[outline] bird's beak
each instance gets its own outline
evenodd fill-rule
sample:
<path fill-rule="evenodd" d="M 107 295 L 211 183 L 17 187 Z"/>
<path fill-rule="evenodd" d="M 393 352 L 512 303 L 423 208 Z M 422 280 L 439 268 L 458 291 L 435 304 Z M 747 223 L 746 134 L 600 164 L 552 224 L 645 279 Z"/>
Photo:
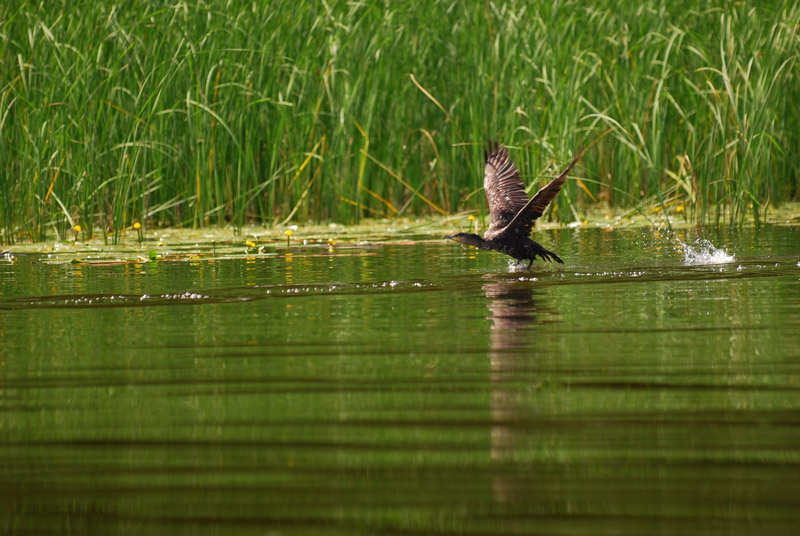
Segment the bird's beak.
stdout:
<path fill-rule="evenodd" d="M 454 235 L 449 235 L 451 236 L 443 236 L 443 238 L 453 240 L 457 242 L 459 242 L 459 238 L 458 237 Z"/>

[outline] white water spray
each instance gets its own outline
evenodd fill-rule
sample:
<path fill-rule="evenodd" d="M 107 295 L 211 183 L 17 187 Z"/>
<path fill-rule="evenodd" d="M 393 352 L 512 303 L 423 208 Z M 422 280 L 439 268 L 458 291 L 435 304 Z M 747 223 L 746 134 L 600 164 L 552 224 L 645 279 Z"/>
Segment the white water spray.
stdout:
<path fill-rule="evenodd" d="M 731 263 L 735 261 L 735 257 L 724 249 L 715 247 L 710 241 L 703 239 L 697 239 L 694 243 L 690 245 L 678 240 L 678 242 L 682 249 L 684 254 L 684 262 L 688 265 L 707 265 Z"/>
<path fill-rule="evenodd" d="M 510 273 L 523 272 L 528 271 L 528 261 L 524 260 L 522 261 L 512 260 L 514 259 L 508 261 L 508 270 Z"/>

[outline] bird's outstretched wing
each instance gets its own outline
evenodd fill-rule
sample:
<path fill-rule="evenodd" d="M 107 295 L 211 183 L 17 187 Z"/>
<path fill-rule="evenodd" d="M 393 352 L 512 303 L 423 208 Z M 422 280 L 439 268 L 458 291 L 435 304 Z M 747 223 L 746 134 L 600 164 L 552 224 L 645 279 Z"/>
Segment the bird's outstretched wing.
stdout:
<path fill-rule="evenodd" d="M 523 235 L 527 237 L 530 233 L 533 226 L 533 222 L 542 215 L 544 210 L 560 191 L 565 182 L 566 177 L 581 157 L 585 149 L 582 149 L 569 165 L 559 176 L 543 187 L 525 204 L 505 226 L 496 230 L 496 233 L 492 236 L 498 236 L 504 233 L 511 233 Z"/>
<path fill-rule="evenodd" d="M 485 240 L 493 238 L 504 228 L 508 226 L 528 202 L 528 198 L 518 170 L 510 159 L 509 154 L 505 147 L 494 142 L 489 144 L 489 149 L 485 154 L 485 164 L 484 187 L 490 213 L 490 224 L 484 235 Z"/>

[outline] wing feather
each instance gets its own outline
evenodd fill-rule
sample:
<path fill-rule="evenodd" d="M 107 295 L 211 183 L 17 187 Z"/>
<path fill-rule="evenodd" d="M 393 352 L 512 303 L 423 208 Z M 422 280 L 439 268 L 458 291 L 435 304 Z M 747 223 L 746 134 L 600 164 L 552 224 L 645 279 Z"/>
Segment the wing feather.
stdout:
<path fill-rule="evenodd" d="M 545 209 L 560 191 L 565 182 L 566 177 L 580 159 L 583 154 L 584 150 L 582 149 L 565 170 L 561 174 L 539 190 L 515 215 L 505 226 L 496 230 L 494 236 L 509 232 L 517 234 L 521 234 L 527 237 L 530 233 L 533 226 L 533 222 L 542 215 Z"/>
<path fill-rule="evenodd" d="M 490 213 L 490 224 L 483 238 L 488 240 L 497 234 L 499 230 L 508 226 L 521 209 L 529 202 L 518 170 L 511 160 L 508 152 L 504 146 L 491 142 L 486 155 L 484 186 Z"/>

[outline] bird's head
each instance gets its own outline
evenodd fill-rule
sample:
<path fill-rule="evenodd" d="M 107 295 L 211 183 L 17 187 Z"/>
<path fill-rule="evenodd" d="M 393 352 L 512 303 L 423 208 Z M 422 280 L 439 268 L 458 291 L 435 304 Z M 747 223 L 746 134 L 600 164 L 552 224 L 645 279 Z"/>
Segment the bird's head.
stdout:
<path fill-rule="evenodd" d="M 445 236 L 442 238 L 453 240 L 460 243 L 483 248 L 485 249 L 484 245 L 486 244 L 485 240 L 479 236 L 475 234 L 459 232 L 453 235 Z"/>
<path fill-rule="evenodd" d="M 449 239 L 457 242 L 461 242 L 463 236 L 467 234 L 465 233 L 455 233 L 457 234 L 443 236 L 444 239 Z"/>

